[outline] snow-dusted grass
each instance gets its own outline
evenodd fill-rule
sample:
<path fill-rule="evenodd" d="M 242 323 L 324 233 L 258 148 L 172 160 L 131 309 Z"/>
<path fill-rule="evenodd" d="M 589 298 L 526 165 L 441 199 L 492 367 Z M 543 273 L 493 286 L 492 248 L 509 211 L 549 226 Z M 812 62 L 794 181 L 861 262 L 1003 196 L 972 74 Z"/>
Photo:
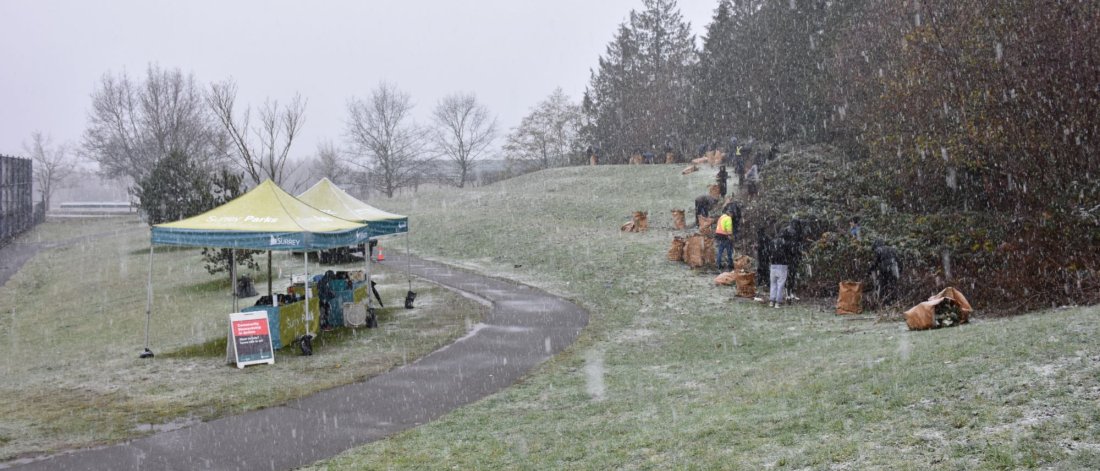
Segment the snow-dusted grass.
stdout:
<path fill-rule="evenodd" d="M 413 215 L 413 252 L 535 285 L 577 301 L 592 312 L 591 322 L 577 343 L 511 388 L 420 427 L 317 464 L 316 469 L 454 468 L 459 469 L 1006 469 L 1033 467 L 1084 469 L 1100 468 L 1100 310 L 1095 307 L 1056 310 L 988 321 L 979 314 L 973 324 L 938 331 L 908 332 L 901 322 L 833 316 L 830 300 L 804 302 L 779 310 L 732 298 L 732 289 L 712 286 L 713 274 L 698 273 L 664 259 L 672 237 L 670 209 L 688 208 L 714 176 L 713 169 L 681 177 L 679 165 L 554 169 L 480 188 L 425 190 L 390 201 L 373 201 L 385 209 Z M 651 231 L 640 235 L 618 232 L 633 210 L 649 210 Z"/>
<path fill-rule="evenodd" d="M 481 319 L 486 309 L 448 290 L 416 282 L 417 310 L 401 308 L 407 286 L 404 275 L 377 265 L 376 279 L 387 308 L 380 311 L 380 330 L 361 329 L 326 333 L 314 341 L 315 356 L 301 358 L 293 347 L 278 351 L 275 366 L 260 365 L 240 370 L 225 363 L 225 335 L 231 300 L 227 275 L 211 276 L 203 268 L 199 249 L 157 248 L 154 270 L 155 294 L 151 339 L 155 359 L 138 359 L 143 346 L 149 237 L 147 227 L 132 219 L 59 220 L 46 223 L 22 239 L 28 242 L 59 242 L 77 238 L 79 242 L 41 251 L 0 289 L 0 433 L 0 460 L 24 454 L 109 442 L 133 437 L 179 424 L 275 405 L 323 389 L 360 380 L 415 359 L 460 336 Z M 290 273 L 303 271 L 301 258 L 275 254 L 276 288 L 285 287 Z M 257 290 L 266 292 L 266 273 L 258 274 Z M 87 234 L 101 234 L 98 238 L 79 239 Z M 256 298 L 241 301 L 241 306 L 251 305 Z"/>

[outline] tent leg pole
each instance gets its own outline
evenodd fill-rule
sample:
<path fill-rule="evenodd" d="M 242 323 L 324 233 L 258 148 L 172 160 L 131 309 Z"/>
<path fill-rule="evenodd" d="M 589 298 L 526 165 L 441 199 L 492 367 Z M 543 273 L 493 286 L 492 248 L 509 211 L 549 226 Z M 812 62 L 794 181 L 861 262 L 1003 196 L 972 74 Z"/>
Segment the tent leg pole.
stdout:
<path fill-rule="evenodd" d="M 408 290 L 412 292 L 411 285 L 411 254 L 409 238 L 409 234 L 410 233 L 406 232 L 406 250 L 407 270 Z"/>
<path fill-rule="evenodd" d="M 306 336 L 312 336 L 312 332 L 310 331 L 311 325 L 311 317 L 309 307 L 310 296 L 308 264 L 308 251 L 303 251 L 304 263 L 305 278 L 304 282 L 305 302 L 304 306 L 305 312 L 304 316 L 306 324 Z"/>
<path fill-rule="evenodd" d="M 154 247 L 151 242 L 149 256 L 149 267 L 147 277 L 147 304 L 146 313 L 144 350 L 140 356 L 142 358 L 149 358 L 154 356 L 149 347 L 150 345 L 150 331 L 151 313 L 153 297 L 153 290 L 152 277 L 153 263 Z"/>
<path fill-rule="evenodd" d="M 274 299 L 273 295 L 273 291 L 272 268 L 272 251 L 269 250 L 267 253 L 268 283 L 268 295 L 269 299 Z"/>
<path fill-rule="evenodd" d="M 235 252 L 231 247 L 229 250 L 231 284 L 232 296 L 232 312 L 239 312 L 238 307 L 238 296 L 235 257 Z"/>
<path fill-rule="evenodd" d="M 366 305 L 369 310 L 372 306 L 371 296 L 372 294 L 371 278 L 370 255 L 370 241 L 368 240 L 364 247 L 365 278 L 366 282 L 366 299 L 367 303 Z"/>

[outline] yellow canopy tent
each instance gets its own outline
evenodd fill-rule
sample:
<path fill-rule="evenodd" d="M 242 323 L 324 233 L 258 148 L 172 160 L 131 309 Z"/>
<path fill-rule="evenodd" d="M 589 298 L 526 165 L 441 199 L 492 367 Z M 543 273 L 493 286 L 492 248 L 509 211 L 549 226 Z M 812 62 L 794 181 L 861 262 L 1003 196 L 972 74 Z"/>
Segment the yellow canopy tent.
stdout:
<path fill-rule="evenodd" d="M 150 263 L 149 268 L 145 350 L 144 356 L 152 356 L 149 347 L 149 326 L 152 308 L 152 293 L 153 247 L 157 245 L 269 250 L 298 250 L 306 252 L 305 267 L 308 282 L 308 251 L 358 244 L 369 240 L 370 234 L 368 224 L 343 219 L 321 211 L 300 201 L 280 188 L 270 180 L 265 180 L 256 187 L 233 200 L 199 215 L 174 222 L 154 225 L 151 230 Z M 306 324 L 312 320 L 308 308 L 309 290 L 307 284 Z M 231 257 L 231 277 L 236 283 L 235 266 Z M 238 308 L 234 298 L 234 309 Z"/>
<path fill-rule="evenodd" d="M 299 195 L 298 199 L 326 213 L 345 219 L 369 224 L 370 239 L 376 239 L 380 237 L 405 233 L 406 245 L 406 256 L 409 251 L 408 226 L 408 217 L 384 211 L 354 198 L 327 178 L 323 178 L 314 185 Z M 411 307 L 411 297 L 415 297 L 411 285 L 411 266 L 407 266 L 407 278 L 409 286 L 409 293 L 406 300 L 406 307 Z M 364 247 L 364 258 L 366 262 L 368 279 L 370 274 L 369 267 L 369 249 Z M 406 257 L 407 263 L 411 263 L 410 258 Z"/>

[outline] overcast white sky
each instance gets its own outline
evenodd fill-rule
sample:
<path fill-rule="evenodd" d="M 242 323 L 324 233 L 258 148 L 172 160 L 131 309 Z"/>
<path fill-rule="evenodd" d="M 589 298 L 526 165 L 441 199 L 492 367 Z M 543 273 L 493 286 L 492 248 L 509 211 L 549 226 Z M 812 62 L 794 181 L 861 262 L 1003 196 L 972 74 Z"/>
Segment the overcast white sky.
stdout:
<path fill-rule="evenodd" d="M 530 108 L 560 86 L 578 102 L 598 59 L 631 9 L 641 9 L 641 0 L 488 0 L 466 1 L 430 0 L 308 1 L 121 0 L 99 1 L 0 0 L 0 154 L 23 155 L 22 145 L 36 129 L 53 136 L 55 141 L 79 143 L 94 87 L 102 74 L 126 72 L 141 79 L 148 63 L 190 71 L 204 84 L 232 77 L 237 81 L 239 106 L 261 104 L 267 96 L 284 102 L 299 91 L 308 101 L 304 131 L 292 151 L 293 158 L 314 154 L 317 143 L 330 138 L 341 146 L 348 98 L 366 96 L 382 80 L 390 81 L 412 96 L 418 119 L 424 120 L 437 99 L 454 92 L 472 92 L 497 115 L 502 134 L 514 127 Z M 680 10 L 700 39 L 718 0 L 680 0 Z"/>

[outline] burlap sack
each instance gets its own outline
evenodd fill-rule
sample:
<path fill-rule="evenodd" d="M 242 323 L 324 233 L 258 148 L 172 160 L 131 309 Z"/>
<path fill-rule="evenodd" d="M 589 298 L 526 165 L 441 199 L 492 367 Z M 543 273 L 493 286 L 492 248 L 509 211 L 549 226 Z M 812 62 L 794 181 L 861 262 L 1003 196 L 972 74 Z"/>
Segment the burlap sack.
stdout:
<path fill-rule="evenodd" d="M 685 209 L 673 209 L 672 212 L 673 221 L 673 225 L 676 230 L 683 230 L 686 228 L 685 213 Z"/>
<path fill-rule="evenodd" d="M 861 299 L 862 293 L 862 283 L 853 281 L 843 281 L 839 283 L 838 297 L 836 305 L 836 314 L 858 314 L 862 313 Z"/>
<path fill-rule="evenodd" d="M 672 164 L 676 163 L 676 154 L 672 152 L 667 152 L 669 153 L 666 153 L 665 163 L 668 164 Z"/>
<path fill-rule="evenodd" d="M 704 266 L 704 242 L 706 239 L 702 234 L 692 234 L 685 242 L 683 260 L 692 268 L 699 268 Z"/>
<path fill-rule="evenodd" d="M 590 165 L 592 166 L 596 166 L 597 164 L 598 159 L 596 155 L 591 155 L 590 158 Z"/>
<path fill-rule="evenodd" d="M 704 262 L 704 266 L 712 267 L 716 266 L 716 247 L 714 239 L 710 237 L 705 237 L 704 240 L 703 252 Z"/>
<path fill-rule="evenodd" d="M 755 271 L 753 264 L 754 259 L 746 255 L 742 255 L 735 258 L 734 263 L 734 267 L 735 271 Z"/>
<path fill-rule="evenodd" d="M 698 216 L 698 224 L 700 233 L 706 236 L 711 236 L 714 234 L 717 218 L 712 218 L 704 216 Z"/>
<path fill-rule="evenodd" d="M 698 171 L 698 168 L 696 164 L 692 164 L 692 165 L 682 170 L 681 174 L 683 175 L 687 175 L 694 172 Z"/>
<path fill-rule="evenodd" d="M 708 194 L 713 197 L 717 199 L 722 197 L 720 190 L 719 185 L 715 184 L 709 184 L 708 187 Z"/>
<path fill-rule="evenodd" d="M 922 330 L 931 329 L 935 326 L 934 317 L 935 306 L 940 302 L 938 301 L 926 301 L 911 308 L 904 313 L 907 325 L 910 330 Z"/>
<path fill-rule="evenodd" d="M 755 278 L 756 274 L 753 272 L 747 272 L 737 271 L 734 275 L 735 281 L 737 288 L 737 297 L 754 298 L 756 294 Z"/>
<path fill-rule="evenodd" d="M 935 313 L 936 306 L 940 304 L 945 299 L 952 299 L 959 307 L 960 315 L 959 324 L 968 323 L 969 316 L 973 310 L 971 305 L 962 293 L 953 287 L 947 287 L 939 293 L 929 298 L 929 300 L 921 303 L 913 307 L 905 312 L 906 323 L 910 330 L 923 330 L 936 328 Z"/>
<path fill-rule="evenodd" d="M 677 262 L 681 262 L 685 260 L 683 255 L 685 242 L 683 238 L 679 236 L 674 236 L 671 246 L 667 254 L 668 261 Z"/>
<path fill-rule="evenodd" d="M 630 155 L 629 164 L 634 165 L 641 165 L 644 161 L 643 156 L 639 154 Z"/>
<path fill-rule="evenodd" d="M 730 286 L 735 284 L 735 272 L 723 272 L 716 276 L 714 283 L 721 286 Z"/>
<path fill-rule="evenodd" d="M 721 164 L 725 157 L 725 153 L 715 150 L 717 151 L 711 151 L 706 153 L 705 155 L 708 160 L 709 165 L 716 167 Z"/>
<path fill-rule="evenodd" d="M 937 294 L 937 297 L 945 298 L 949 298 L 955 301 L 959 305 L 960 311 L 960 315 L 959 324 L 968 323 L 969 316 L 973 311 L 972 307 L 964 295 L 956 289 L 952 287 L 948 287 Z"/>
<path fill-rule="evenodd" d="M 645 232 L 648 228 L 648 213 L 641 211 L 634 211 L 632 217 L 632 221 L 634 224 L 633 232 Z"/>

